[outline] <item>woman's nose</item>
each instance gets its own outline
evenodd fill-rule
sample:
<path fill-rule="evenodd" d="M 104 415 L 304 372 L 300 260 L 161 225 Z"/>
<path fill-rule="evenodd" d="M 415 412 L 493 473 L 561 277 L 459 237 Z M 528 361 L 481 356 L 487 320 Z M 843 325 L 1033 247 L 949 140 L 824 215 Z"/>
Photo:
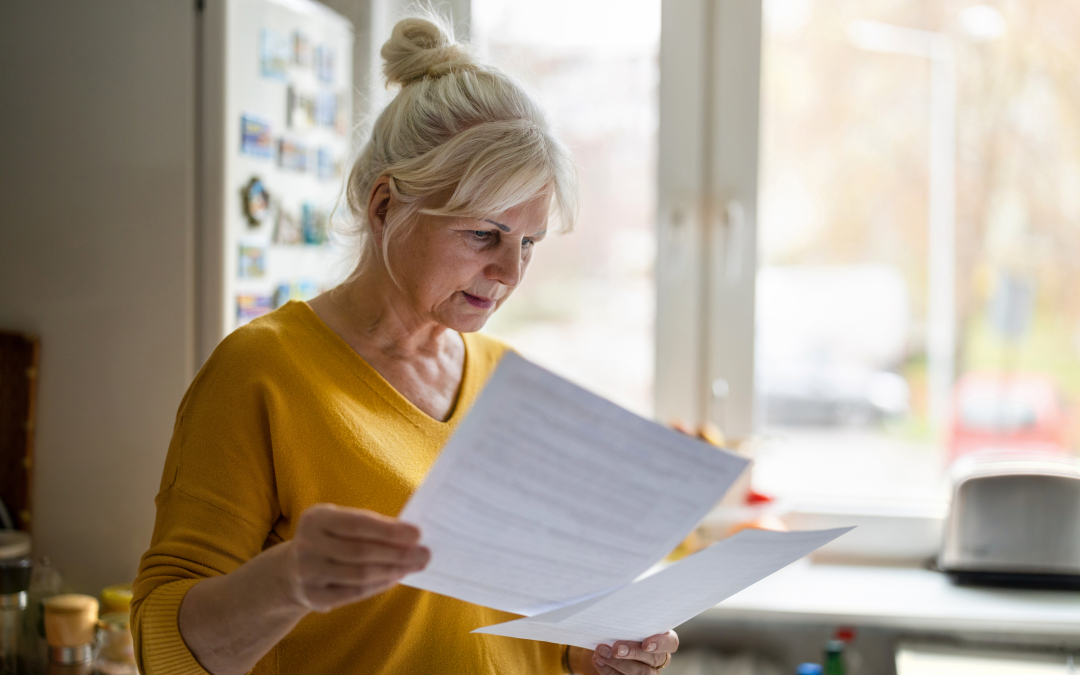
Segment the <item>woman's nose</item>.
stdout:
<path fill-rule="evenodd" d="M 513 246 L 507 246 L 502 248 L 497 259 L 490 264 L 485 271 L 488 278 L 497 281 L 505 286 L 514 287 L 520 282 L 523 269 L 523 263 L 520 251 Z"/>

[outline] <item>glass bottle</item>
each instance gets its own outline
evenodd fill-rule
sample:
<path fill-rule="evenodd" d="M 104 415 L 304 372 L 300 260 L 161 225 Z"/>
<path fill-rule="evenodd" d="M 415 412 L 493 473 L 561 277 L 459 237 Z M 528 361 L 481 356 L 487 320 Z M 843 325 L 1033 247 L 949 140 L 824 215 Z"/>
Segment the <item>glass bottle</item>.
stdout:
<path fill-rule="evenodd" d="M 30 582 L 32 566 L 30 537 L 26 533 L 12 530 L 0 530 L 0 675 L 10 675 L 25 672 L 21 655 L 24 645 L 25 610 L 27 605 L 27 592 Z"/>
<path fill-rule="evenodd" d="M 64 583 L 62 574 L 47 556 L 40 556 L 34 566 L 28 593 L 29 597 L 25 620 L 25 643 L 23 655 L 33 673 L 44 673 L 48 668 L 47 643 L 45 638 L 43 600 L 62 593 Z"/>

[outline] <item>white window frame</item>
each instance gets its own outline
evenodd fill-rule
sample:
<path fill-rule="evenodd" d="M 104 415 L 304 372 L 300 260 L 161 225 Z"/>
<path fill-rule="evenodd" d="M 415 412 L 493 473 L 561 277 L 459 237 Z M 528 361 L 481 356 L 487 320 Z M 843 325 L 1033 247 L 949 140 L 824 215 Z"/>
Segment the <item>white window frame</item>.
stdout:
<path fill-rule="evenodd" d="M 754 350 L 762 24 L 762 0 L 662 0 L 660 110 L 658 173 L 658 227 L 655 406 L 657 420 L 716 424 L 730 440 L 748 438 L 755 430 Z M 820 503 L 799 503 L 787 519 L 798 529 L 863 523 L 860 534 L 823 549 L 826 556 L 847 562 L 867 562 L 905 565 L 920 562 L 936 552 L 947 505 L 917 501 L 884 504 L 855 500 L 844 502 L 822 496 Z"/>
<path fill-rule="evenodd" d="M 666 0 L 662 2 L 659 154 L 658 161 L 658 227 L 655 405 L 657 419 L 698 425 L 708 421 L 720 427 L 729 438 L 747 438 L 754 430 L 754 319 L 760 102 L 761 0 Z"/>

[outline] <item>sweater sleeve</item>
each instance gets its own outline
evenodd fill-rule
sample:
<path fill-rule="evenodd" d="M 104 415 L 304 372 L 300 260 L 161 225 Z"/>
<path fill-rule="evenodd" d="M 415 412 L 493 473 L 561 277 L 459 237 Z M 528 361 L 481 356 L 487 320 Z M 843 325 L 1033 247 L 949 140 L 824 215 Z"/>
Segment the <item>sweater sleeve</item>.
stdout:
<path fill-rule="evenodd" d="M 133 591 L 131 624 L 139 670 L 145 675 L 207 675 L 183 641 L 177 622 L 180 605 L 188 590 L 202 579 L 231 572 L 266 548 L 274 524 L 280 516 L 266 402 L 267 386 L 258 373 L 268 365 L 257 349 L 246 349 L 247 337 L 229 338 L 215 352 L 193 382 L 181 404 L 165 464 L 160 490 L 155 502 L 157 509 L 152 544 L 142 558 Z"/>

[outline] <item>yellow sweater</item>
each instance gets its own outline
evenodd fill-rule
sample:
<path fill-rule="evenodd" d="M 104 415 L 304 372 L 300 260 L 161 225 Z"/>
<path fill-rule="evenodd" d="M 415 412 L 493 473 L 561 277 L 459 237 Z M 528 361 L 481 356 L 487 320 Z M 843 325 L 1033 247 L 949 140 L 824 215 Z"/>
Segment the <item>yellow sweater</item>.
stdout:
<path fill-rule="evenodd" d="M 205 674 L 177 631 L 178 608 L 186 592 L 201 579 L 231 572 L 264 549 L 293 537 L 298 517 L 312 504 L 328 502 L 396 516 L 425 476 L 449 436 L 466 413 L 507 348 L 482 334 L 465 334 L 465 370 L 455 411 L 446 423 L 435 420 L 406 400 L 320 320 L 306 303 L 294 302 L 234 332 L 219 345 L 193 382 L 180 405 L 158 495 L 156 523 L 151 546 L 142 559 L 134 591 L 132 624 L 140 670 L 147 675 Z M 376 597 L 324 614 L 310 614 L 260 661 L 252 673 L 340 675 L 398 673 L 473 675 L 490 674 L 562 673 L 558 645 L 468 633 L 474 628 L 511 619 L 512 615 L 400 585 Z"/>

